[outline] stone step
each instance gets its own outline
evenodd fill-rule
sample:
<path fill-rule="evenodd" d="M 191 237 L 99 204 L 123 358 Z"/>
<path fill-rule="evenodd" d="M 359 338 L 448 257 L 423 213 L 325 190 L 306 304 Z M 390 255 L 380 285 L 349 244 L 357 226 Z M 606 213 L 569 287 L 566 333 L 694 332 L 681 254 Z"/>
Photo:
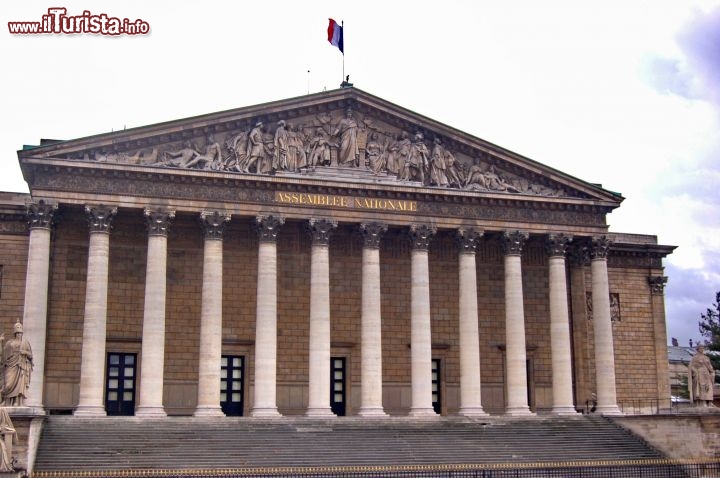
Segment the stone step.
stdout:
<path fill-rule="evenodd" d="M 660 454 L 626 431 L 606 420 L 583 417 L 548 419 L 491 419 L 480 422 L 466 419 L 441 419 L 423 422 L 401 419 L 374 421 L 353 419 L 317 420 L 291 418 L 269 421 L 241 418 L 209 419 L 178 417 L 154 420 L 114 417 L 96 419 L 50 416 L 43 430 L 35 465 L 37 471 L 161 469 L 213 469 L 262 466 L 318 466 L 456 464 L 659 458 Z"/>

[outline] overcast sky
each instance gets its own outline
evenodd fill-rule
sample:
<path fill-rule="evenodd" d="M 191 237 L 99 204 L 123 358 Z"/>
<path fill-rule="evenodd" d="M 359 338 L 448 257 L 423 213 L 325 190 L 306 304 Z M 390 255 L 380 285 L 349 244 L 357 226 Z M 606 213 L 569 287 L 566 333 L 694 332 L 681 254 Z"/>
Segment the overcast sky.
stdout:
<path fill-rule="evenodd" d="M 337 88 L 342 78 L 343 57 L 326 39 L 328 16 L 345 23 L 345 72 L 360 89 L 605 188 L 622 193 L 627 200 L 608 217 L 611 231 L 656 234 L 662 244 L 680 246 L 666 261 L 668 340 L 675 336 L 683 344 L 700 337 L 697 325 L 701 313 L 712 305 L 720 280 L 720 0 L 490 1 L 290 1 L 224 2 L 47 1 L 1 2 L 0 62 L 0 190 L 27 192 L 15 154 L 24 144 L 37 144 L 40 138 L 69 139 L 245 106 Z M 10 35 L 7 21 L 40 21 L 50 7 L 66 7 L 69 15 L 100 14 L 148 22 L 149 35 L 111 37 L 99 35 Z"/>

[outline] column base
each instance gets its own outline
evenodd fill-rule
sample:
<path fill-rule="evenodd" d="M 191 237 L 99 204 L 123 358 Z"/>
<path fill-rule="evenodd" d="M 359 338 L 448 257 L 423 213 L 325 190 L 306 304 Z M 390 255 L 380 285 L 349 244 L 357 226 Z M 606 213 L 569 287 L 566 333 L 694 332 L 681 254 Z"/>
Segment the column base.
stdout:
<path fill-rule="evenodd" d="M 507 408 L 505 412 L 506 416 L 514 417 L 531 416 L 535 416 L 535 413 L 530 410 L 528 406 L 523 406 L 521 407 L 517 407 Z"/>
<path fill-rule="evenodd" d="M 102 406 L 79 406 L 73 411 L 73 415 L 77 417 L 103 417 L 107 416 L 106 409 Z"/>
<path fill-rule="evenodd" d="M 389 416 L 382 407 L 361 407 L 358 412 L 357 415 L 361 417 L 382 418 Z"/>
<path fill-rule="evenodd" d="M 135 412 L 135 417 L 146 418 L 163 418 L 168 417 L 163 407 L 157 407 L 145 406 L 143 407 L 138 407 Z"/>
<path fill-rule="evenodd" d="M 305 416 L 311 418 L 335 418 L 337 417 L 332 411 L 329 407 L 327 408 L 324 407 L 320 408 L 308 408 L 306 411 Z"/>
<path fill-rule="evenodd" d="M 482 407 L 465 407 L 458 410 L 458 415 L 470 418 L 479 417 L 487 417 L 490 415 L 484 411 Z"/>
<path fill-rule="evenodd" d="M 410 417 L 419 418 L 436 418 L 440 416 L 435 411 L 433 408 L 411 408 L 409 415 Z"/>
<path fill-rule="evenodd" d="M 221 408 L 218 405 L 217 407 L 213 406 L 198 406 L 194 412 L 193 416 L 198 417 L 224 417 L 225 415 Z"/>
<path fill-rule="evenodd" d="M 256 418 L 279 418 L 283 416 L 278 412 L 276 407 L 274 408 L 253 408 L 251 411 L 250 416 Z"/>
<path fill-rule="evenodd" d="M 598 405 L 596 409 L 595 413 L 603 415 L 614 416 L 620 416 L 624 415 L 617 405 L 610 405 L 604 406 Z"/>
<path fill-rule="evenodd" d="M 551 411 L 552 415 L 565 416 L 571 416 L 578 415 L 578 411 L 574 407 L 570 406 L 555 406 Z"/>

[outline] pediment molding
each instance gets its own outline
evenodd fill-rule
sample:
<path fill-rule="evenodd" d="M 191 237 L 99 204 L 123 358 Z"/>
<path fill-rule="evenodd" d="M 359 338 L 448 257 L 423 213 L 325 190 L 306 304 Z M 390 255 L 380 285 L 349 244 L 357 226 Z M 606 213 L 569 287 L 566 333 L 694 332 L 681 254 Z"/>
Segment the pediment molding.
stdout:
<path fill-rule="evenodd" d="M 281 177 L 311 184 L 315 180 L 336 183 L 348 182 L 366 186 L 376 184 L 395 189 L 409 187 L 413 189 L 495 196 L 590 201 L 613 209 L 623 200 L 620 196 L 547 167 L 543 165 L 353 88 L 339 90 L 127 130 L 41 146 L 20 152 L 21 165 L 32 190 L 34 185 L 30 169 L 34 159 L 80 163 L 100 169 L 113 169 L 112 165 L 158 171 L 164 174 L 183 169 L 201 176 L 209 175 L 236 176 L 248 181 L 263 175 L 278 183 Z M 349 118 L 355 123 L 354 144 L 346 148 L 343 130 L 348 108 L 352 111 Z M 254 134 L 263 144 L 255 150 L 258 157 L 252 157 L 251 138 Z M 349 158 L 347 150 L 354 146 L 358 154 Z M 303 150 L 304 162 L 298 163 L 298 150 Z M 292 146 L 298 135 L 302 138 L 297 146 Z"/>

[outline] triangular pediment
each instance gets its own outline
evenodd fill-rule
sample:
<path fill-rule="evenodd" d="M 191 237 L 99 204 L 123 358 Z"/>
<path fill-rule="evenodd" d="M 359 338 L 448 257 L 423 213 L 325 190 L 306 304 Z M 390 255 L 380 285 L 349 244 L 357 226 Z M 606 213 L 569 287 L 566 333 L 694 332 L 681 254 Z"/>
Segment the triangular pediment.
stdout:
<path fill-rule="evenodd" d="M 553 169 L 354 88 L 343 88 L 338 90 L 73 140 L 46 143 L 36 147 L 27 147 L 19 153 L 23 168 L 40 160 L 83 162 L 85 166 L 125 165 L 129 168 L 149 168 L 157 170 L 198 172 L 204 174 L 229 174 L 250 178 L 258 176 L 321 180 L 339 183 L 373 184 L 469 193 L 545 198 L 563 198 L 600 202 L 611 209 L 623 201 L 621 196 Z M 25 174 L 30 184 L 32 175 Z"/>

